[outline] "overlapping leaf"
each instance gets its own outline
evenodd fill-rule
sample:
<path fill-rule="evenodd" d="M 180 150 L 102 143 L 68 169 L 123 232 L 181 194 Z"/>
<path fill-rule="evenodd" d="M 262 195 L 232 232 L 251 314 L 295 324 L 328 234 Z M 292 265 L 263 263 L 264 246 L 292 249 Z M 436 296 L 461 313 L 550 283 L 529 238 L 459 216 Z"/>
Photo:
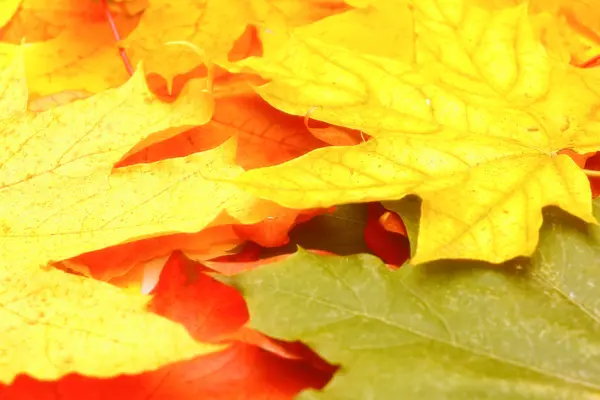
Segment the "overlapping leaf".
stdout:
<path fill-rule="evenodd" d="M 111 379 L 100 379 L 73 374 L 56 381 L 40 381 L 27 376 L 19 376 L 13 384 L 7 387 L 0 386 L 0 394 L 3 400 L 33 400 L 43 398 L 54 399 L 58 396 L 63 400 L 76 400 L 93 396 L 98 399 L 108 398 L 118 400 L 144 399 L 149 397 L 155 400 L 194 400 L 200 398 L 207 398 L 217 400 L 233 400 L 258 399 L 287 400 L 307 386 L 319 386 L 324 383 L 323 378 L 317 374 L 311 366 L 296 360 L 284 359 L 257 347 L 242 343 L 236 343 L 223 351 L 172 364 L 157 370 L 135 375 L 121 375 Z"/>
<path fill-rule="evenodd" d="M 342 11 L 347 8 L 343 1 L 321 0 L 300 1 L 262 0 L 226 0 L 180 1 L 176 5 L 166 0 L 152 0 L 143 16 L 138 27 L 123 43 L 130 51 L 134 58 L 145 60 L 151 70 L 163 76 L 169 81 L 174 76 L 188 71 L 199 64 L 207 61 L 227 63 L 228 55 L 237 40 L 248 27 L 257 27 L 268 31 L 274 19 L 276 26 L 285 21 L 285 24 L 296 25 L 311 22 L 319 18 Z M 203 54 L 198 54 L 190 49 L 173 47 L 164 44 L 169 41 L 185 41 L 197 47 Z"/>
<path fill-rule="evenodd" d="M 111 285 L 68 274 L 54 269 L 41 270 L 29 264 L 16 262 L 10 263 L 3 259 L 0 268 L 0 278 L 2 285 L 0 292 L 0 328 L 2 335 L 0 346 L 0 383 L 9 385 L 20 373 L 44 380 L 56 380 L 72 372 L 97 377 L 113 377 L 120 374 L 138 373 L 158 368 L 171 363 L 219 350 L 218 346 L 198 343 L 182 327 L 147 310 L 148 297 L 140 294 L 128 294 Z M 19 253 L 26 259 L 27 254 Z"/>
<path fill-rule="evenodd" d="M 253 208 L 253 198 L 230 185 L 211 182 L 209 176 L 232 177 L 243 171 L 229 162 L 234 156 L 234 143 L 230 142 L 214 150 L 182 158 L 129 166 L 111 171 L 114 164 L 141 142 L 149 142 L 177 133 L 176 128 L 205 123 L 211 117 L 212 107 L 210 96 L 198 88 L 171 104 L 163 103 L 149 94 L 141 73 L 121 88 L 37 114 L 22 113 L 4 120 L 3 141 L 7 147 L 2 159 L 0 203 L 2 212 L 3 239 L 0 248 L 0 256 L 4 263 L 23 262 L 42 265 L 51 260 L 59 261 L 82 253 L 133 240 L 177 232 L 195 232 L 204 228 L 224 211 L 244 222 L 251 223 L 264 218 L 267 211 Z M 16 71 L 13 88 L 23 87 Z M 26 99 L 18 96 L 13 102 L 22 105 Z"/>
<path fill-rule="evenodd" d="M 320 149 L 280 166 L 249 171 L 235 181 L 255 194 L 289 207 L 321 207 L 333 204 L 401 198 L 412 193 L 424 199 L 419 243 L 413 261 L 418 263 L 441 258 L 468 258 L 499 262 L 534 252 L 542 220 L 541 208 L 553 204 L 586 221 L 592 221 L 589 185 L 583 172 L 567 157 L 556 152 L 569 147 L 586 153 L 600 149 L 600 130 L 597 123 L 600 94 L 600 72 L 581 70 L 551 58 L 533 34 L 526 3 L 489 7 L 483 2 L 465 0 L 451 3 L 420 1 L 409 7 L 394 1 L 378 1 L 368 8 L 346 12 L 297 29 L 264 36 L 264 56 L 240 61 L 238 65 L 255 71 L 271 81 L 256 89 L 268 102 L 288 112 L 302 115 L 316 105 L 321 106 L 312 114 L 316 118 L 361 130 L 375 137 L 359 146 Z M 343 27 L 357 27 L 351 37 L 360 36 L 361 40 L 350 40 L 341 35 Z M 401 22 L 389 20 L 390 8 L 396 9 Z"/>
<path fill-rule="evenodd" d="M 128 75 L 119 58 L 114 37 L 100 2 L 96 1 L 59 0 L 50 3 L 38 0 L 23 0 L 17 14 L 3 30 L 0 36 L 0 58 L 12 59 L 12 55 L 22 41 L 26 44 L 23 50 L 25 55 L 28 86 L 32 94 L 41 96 L 65 90 L 85 90 L 91 92 L 97 92 L 120 85 L 127 80 Z M 137 23 L 139 17 L 115 13 L 116 22 L 122 35 L 126 35 Z"/>
<path fill-rule="evenodd" d="M 330 362 L 342 367 L 323 392 L 305 392 L 300 399 L 342 399 L 387 398 L 426 399 L 430 398 L 555 399 L 592 398 L 600 394 L 600 347 L 599 296 L 600 280 L 595 262 L 600 256 L 600 230 L 552 209 L 542 232 L 540 247 L 530 262 L 522 260 L 508 264 L 499 270 L 483 263 L 467 262 L 439 262 L 420 267 L 408 266 L 391 273 L 379 260 L 367 255 L 348 257 L 319 256 L 302 251 L 288 259 L 234 277 L 233 281 L 241 289 L 249 304 L 252 326 L 278 338 L 304 341 Z M 596 216 L 600 216 L 600 204 L 596 201 Z"/>
<path fill-rule="evenodd" d="M 81 397 L 87 394 L 118 398 L 289 398 L 303 387 L 321 387 L 332 371 L 288 350 L 293 348 L 243 326 L 247 314 L 239 295 L 187 265 L 167 264 L 149 307 L 172 321 L 150 314 L 144 294 L 154 287 L 167 255 L 175 248 L 201 260 L 224 254 L 245 240 L 252 240 L 238 253 L 209 263 L 226 276 L 267 262 L 237 263 L 288 251 L 291 247 L 261 248 L 286 244 L 290 227 L 332 205 L 396 199 L 415 194 L 422 199 L 420 216 L 391 201 L 386 206 L 403 214 L 416 253 L 412 264 L 440 258 L 476 258 L 496 262 L 534 253 L 531 263 L 521 259 L 493 270 L 481 262 L 442 262 L 392 273 L 369 256 L 321 257 L 304 253 L 235 278 L 251 303 L 254 325 L 280 338 L 305 341 L 342 369 L 324 392 L 305 392 L 305 398 L 435 398 L 442 397 L 541 398 L 592 398 L 600 394 L 595 261 L 598 257 L 598 229 L 566 215 L 551 213 L 536 253 L 543 208 L 552 204 L 592 224 L 589 181 L 580 169 L 600 147 L 600 73 L 590 67 L 599 47 L 597 13 L 591 1 L 374 0 L 107 1 L 124 42 L 117 44 L 102 1 L 6 0 L 0 13 L 0 140 L 4 147 L 0 160 L 0 326 L 0 382 L 13 384 L 0 386 L 1 398 Z M 350 255 L 367 246 L 389 263 L 401 264 L 407 256 L 406 237 L 383 231 L 376 204 L 348 205 L 293 232 L 291 242 Z M 175 80 L 169 104 L 152 95 L 139 70 L 125 86 L 88 97 L 128 81 L 116 47 L 125 45 L 134 64 L 143 59 L 152 90 L 165 96 L 164 80 Z M 198 341 L 217 337 L 245 341 L 210 355 L 217 348 L 193 341 L 180 324 Z M 210 89 L 190 78 L 206 75 L 209 63 L 220 64 Z M 39 102 L 27 105 L 28 95 L 57 103 L 86 98 L 49 109 Z M 254 88 L 274 109 L 238 82 L 248 78 L 263 83 Z M 302 116 L 331 124 L 326 129 L 306 129 Z M 126 290 L 57 270 L 62 269 L 118 284 Z M 18 59 L 24 53 L 27 86 Z M 187 42 L 187 46 L 165 45 L 169 41 Z"/>
<path fill-rule="evenodd" d="M 200 354 L 213 348 L 196 343 L 177 325 L 159 318 L 145 310 L 147 298 L 140 295 L 129 296 L 105 284 L 51 270 L 39 270 L 49 263 L 90 251 L 141 238 L 176 232 L 195 232 L 204 228 L 224 212 L 247 222 L 256 222 L 263 211 L 252 208 L 253 199 L 232 186 L 212 183 L 206 177 L 213 173 L 223 176 L 239 174 L 242 170 L 228 162 L 235 156 L 231 142 L 214 150 L 179 159 L 114 169 L 113 165 L 141 143 L 172 135 L 180 128 L 205 123 L 212 114 L 212 100 L 200 86 L 172 104 L 162 103 L 148 91 L 141 72 L 120 88 L 38 113 L 26 112 L 27 95 L 21 58 L 17 57 L 8 70 L 3 71 L 1 138 L 4 148 L 0 161 L 0 276 L 3 286 L 0 296 L 1 329 L 4 335 L 0 351 L 0 381 L 9 382 L 19 373 L 27 373 L 37 378 L 54 379 L 71 372 L 100 376 L 139 372 Z M 102 359 L 89 355 L 96 350 Z M 140 331 L 148 334 L 140 339 Z"/>
<path fill-rule="evenodd" d="M 3 9 L 6 15 L 0 17 L 0 26 L 5 26 L 0 35 L 0 58 L 11 59 L 17 45 L 23 41 L 27 43 L 25 51 L 29 89 L 38 96 L 65 90 L 82 90 L 97 92 L 120 85 L 127 80 L 127 73 L 118 54 L 117 45 L 126 46 L 133 64 L 144 60 L 148 72 L 161 74 L 169 83 L 173 77 L 190 71 L 208 61 L 225 61 L 236 42 L 246 29 L 251 29 L 273 18 L 294 25 L 301 25 L 349 8 L 343 1 L 323 0 L 300 1 L 262 0 L 255 1 L 225 0 L 182 1 L 175 3 L 159 0 L 127 2 L 108 2 L 120 37 L 127 39 L 118 45 L 107 20 L 105 9 L 100 1 L 57 0 L 51 4 L 42 0 L 13 1 Z M 170 41 L 187 41 L 204 53 L 200 55 L 187 47 L 166 45 Z M 19 5 L 16 15 L 11 18 Z"/>

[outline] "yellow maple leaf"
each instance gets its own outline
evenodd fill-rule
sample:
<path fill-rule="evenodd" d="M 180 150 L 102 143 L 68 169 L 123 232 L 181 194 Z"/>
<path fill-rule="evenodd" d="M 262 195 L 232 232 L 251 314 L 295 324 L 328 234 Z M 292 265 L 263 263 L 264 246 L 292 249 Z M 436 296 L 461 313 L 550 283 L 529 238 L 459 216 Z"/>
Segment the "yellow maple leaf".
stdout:
<path fill-rule="evenodd" d="M 231 162 L 235 156 L 235 143 L 230 141 L 213 150 L 184 157 L 114 169 L 116 163 L 143 143 L 152 143 L 179 133 L 177 129 L 206 123 L 212 115 L 213 101 L 209 94 L 196 88 L 184 93 L 174 104 L 163 103 L 149 92 L 141 71 L 122 87 L 39 113 L 25 112 L 25 82 L 19 73 L 21 64 L 16 61 L 3 75 L 5 87 L 13 88 L 13 101 L 2 97 L 4 118 L 1 122 L 2 140 L 6 147 L 0 158 L 0 259 L 5 266 L 16 262 L 43 265 L 52 260 L 58 261 L 83 253 L 134 240 L 172 233 L 200 231 L 224 212 L 245 223 L 253 223 L 263 218 L 262 211 L 253 209 L 254 198 L 231 185 L 212 182 L 209 178 L 214 175 L 233 178 L 243 170 Z"/>
<path fill-rule="evenodd" d="M 325 121 L 361 130 L 375 138 L 355 147 L 333 147 L 316 150 L 300 158 L 278 166 L 248 171 L 237 179 L 238 184 L 257 195 L 293 208 L 325 207 L 338 203 L 396 199 L 415 193 L 423 199 L 419 238 L 413 262 L 418 263 L 443 258 L 479 259 L 497 263 L 518 256 L 532 254 L 537 244 L 543 206 L 556 205 L 588 222 L 593 222 L 589 185 L 584 174 L 571 159 L 556 152 L 567 147 L 586 153 L 600 149 L 600 127 L 597 122 L 600 105 L 600 72 L 580 70 L 550 57 L 533 33 L 526 3 L 490 7 L 486 1 L 471 0 L 440 3 L 432 0 L 414 1 L 404 7 L 392 0 L 373 1 L 367 9 L 355 10 L 286 32 L 264 35 L 264 56 L 238 61 L 238 67 L 254 71 L 271 81 L 256 89 L 269 103 L 289 113 L 303 115 L 313 107 L 320 106 L 311 116 Z M 372 44 L 369 51 L 356 51 L 363 46 L 328 33 L 351 27 L 373 26 L 380 21 L 379 28 L 361 30 L 362 41 Z M 390 6 L 394 6 L 402 22 L 386 23 Z M 414 45 L 404 46 L 413 36 L 406 33 L 406 25 L 414 27 Z M 388 57 L 377 47 L 397 49 Z M 381 38 L 395 38 L 392 43 Z"/>
<path fill-rule="evenodd" d="M 234 142 L 230 141 L 213 150 L 180 158 L 114 168 L 117 163 L 143 143 L 152 143 L 161 138 L 168 138 L 182 129 L 207 122 L 213 114 L 212 96 L 198 86 L 185 89 L 178 101 L 165 104 L 149 92 L 141 69 L 122 87 L 36 113 L 27 111 L 27 95 L 22 56 L 18 54 L 0 75 L 0 84 L 6 89 L 0 97 L 0 133 L 4 147 L 0 160 L 0 279 L 7 285 L 0 295 L 0 329 L 3 333 L 0 354 L 0 383 L 9 383 L 22 372 L 39 379 L 57 379 L 70 372 L 103 377 L 144 371 L 220 349 L 214 346 L 195 342 L 180 325 L 146 311 L 147 296 L 122 293 L 113 286 L 46 267 L 49 263 L 129 241 L 172 233 L 200 231 L 224 213 L 224 223 L 231 223 L 230 216 L 247 223 L 260 221 L 268 210 L 252 209 L 256 199 L 227 183 L 217 183 L 213 176 L 233 178 L 243 170 L 229 161 L 235 158 Z"/>
<path fill-rule="evenodd" d="M 182 325 L 168 320 L 146 310 L 150 297 L 139 294 L 126 293 L 117 287 L 101 282 L 73 275 L 54 269 L 42 270 L 24 263 L 7 264 L 3 262 L 0 267 L 0 277 L 4 286 L 0 294 L 0 328 L 2 335 L 0 346 L 0 383 L 9 384 L 20 374 L 24 373 L 40 380 L 56 380 L 71 373 L 97 377 L 112 377 L 122 374 L 132 374 L 156 369 L 168 364 L 219 350 L 222 346 L 206 344 L 195 341 Z"/>

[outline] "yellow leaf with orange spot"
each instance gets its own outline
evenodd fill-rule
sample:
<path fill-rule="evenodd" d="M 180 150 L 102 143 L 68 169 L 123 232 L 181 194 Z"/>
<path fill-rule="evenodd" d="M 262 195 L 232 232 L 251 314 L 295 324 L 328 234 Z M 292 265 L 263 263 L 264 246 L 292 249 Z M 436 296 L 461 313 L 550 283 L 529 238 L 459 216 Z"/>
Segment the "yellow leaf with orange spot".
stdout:
<path fill-rule="evenodd" d="M 586 221 L 592 222 L 590 190 L 586 176 L 570 158 L 557 152 L 568 147 L 585 154 L 600 149 L 600 71 L 581 70 L 550 57 L 533 32 L 526 3 L 489 7 L 487 2 L 466 0 L 453 2 L 414 1 L 399 13 L 414 27 L 414 36 L 408 35 L 396 23 L 386 22 L 390 1 L 375 2 L 369 8 L 350 11 L 264 39 L 264 56 L 238 61 L 238 67 L 252 70 L 271 81 L 255 89 L 269 102 L 287 112 L 303 116 L 310 107 L 319 106 L 310 117 L 364 131 L 374 138 L 357 146 L 318 149 L 302 157 L 277 166 L 248 171 L 236 179 L 239 185 L 259 196 L 292 208 L 327 207 L 334 204 L 395 199 L 414 193 L 423 199 L 419 238 L 413 262 L 419 263 L 442 258 L 478 259 L 498 263 L 519 256 L 531 255 L 537 244 L 543 206 L 555 205 Z M 343 28 L 369 26 L 377 20 L 380 27 L 360 31 L 372 48 L 367 52 L 359 50 L 362 44 L 338 37 Z M 378 50 L 379 45 L 398 49 L 392 56 Z M 414 42 L 412 46 L 403 46 L 408 39 Z"/>

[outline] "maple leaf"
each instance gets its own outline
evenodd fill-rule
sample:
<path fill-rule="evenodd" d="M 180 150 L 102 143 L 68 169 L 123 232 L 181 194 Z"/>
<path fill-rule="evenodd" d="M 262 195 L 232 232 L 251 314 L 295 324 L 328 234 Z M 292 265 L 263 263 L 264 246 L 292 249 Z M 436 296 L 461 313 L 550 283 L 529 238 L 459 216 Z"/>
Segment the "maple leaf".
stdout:
<path fill-rule="evenodd" d="M 86 252 L 134 240 L 178 232 L 197 232 L 210 224 L 223 212 L 244 223 L 255 223 L 268 215 L 268 210 L 253 207 L 254 199 L 229 184 L 212 183 L 207 177 L 214 173 L 220 177 L 237 175 L 243 171 L 229 162 L 234 156 L 234 142 L 229 142 L 216 149 L 182 158 L 113 169 L 114 164 L 143 142 L 150 143 L 177 133 L 173 128 L 202 124 L 210 118 L 212 111 L 211 96 L 197 88 L 171 104 L 163 103 L 148 92 L 141 71 L 121 88 L 35 114 L 23 112 L 26 100 L 24 83 L 19 74 L 18 60 L 12 70 L 11 90 L 20 94 L 11 100 L 5 96 L 1 102 L 12 102 L 3 111 L 13 111 L 18 115 L 4 119 L 2 131 L 7 148 L 1 160 L 0 191 L 2 238 L 0 257 L 7 265 L 17 262 L 44 265 L 50 260 L 59 261 Z"/>
<path fill-rule="evenodd" d="M 124 160 L 120 165 L 137 162 L 152 162 L 167 158 L 180 157 L 214 148 L 232 138 L 237 138 L 236 164 L 246 169 L 275 165 L 298 157 L 325 144 L 310 134 L 301 118 L 284 113 L 272 107 L 258 96 L 244 80 L 229 75 L 215 82 L 213 92 L 215 103 L 213 116 L 207 123 L 150 146 Z"/>
<path fill-rule="evenodd" d="M 498 263 L 521 255 L 531 255 L 537 244 L 543 206 L 555 205 L 589 222 L 596 221 L 591 213 L 590 190 L 585 174 L 567 156 L 556 153 L 567 147 L 586 154 L 600 149 L 600 132 L 596 121 L 600 95 L 600 72 L 578 69 L 550 58 L 533 33 L 525 3 L 489 10 L 481 1 L 464 1 L 439 4 L 433 1 L 415 1 L 409 9 L 383 1 L 372 4 L 370 8 L 346 12 L 291 31 L 263 37 L 264 56 L 238 61 L 238 66 L 256 71 L 270 82 L 255 89 L 269 102 L 287 112 L 300 115 L 319 104 L 312 117 L 366 132 L 374 138 L 358 146 L 322 148 L 282 165 L 245 172 L 235 182 L 258 196 L 292 208 L 329 206 L 333 204 L 398 199 L 413 193 L 424 199 L 420 234 L 413 262 L 419 263 L 442 258 L 478 259 Z M 402 23 L 390 20 L 389 7 L 397 7 Z M 359 27 L 347 39 L 339 34 L 347 26 Z M 414 44 L 405 46 L 413 37 L 409 27 L 414 25 Z M 362 38 L 355 45 L 354 34 Z M 383 38 L 399 38 L 391 43 Z"/>
<path fill-rule="evenodd" d="M 173 137 L 153 144 L 127 157 L 118 163 L 119 167 L 140 163 L 151 163 L 170 158 L 181 157 L 211 149 L 237 137 L 235 163 L 244 168 L 272 165 L 294 158 L 324 145 L 307 131 L 301 118 L 285 114 L 271 107 L 237 80 L 214 86 L 215 106 L 213 117 L 204 125 L 188 130 Z M 81 255 L 64 263 L 68 268 L 98 279 L 116 281 L 112 280 L 134 269 L 144 268 L 143 264 L 154 258 L 167 256 L 177 248 L 196 260 L 204 260 L 223 255 L 227 251 L 248 240 L 266 247 L 281 246 L 287 242 L 289 230 L 301 219 L 305 219 L 321 211 L 315 210 L 298 211 L 270 205 L 268 219 L 252 224 L 241 224 L 221 219 L 212 223 L 212 227 L 194 234 L 179 234 L 150 238 L 95 251 Z M 139 276 L 138 272 L 132 271 L 133 276 Z M 134 285 L 133 281 L 127 281 L 127 285 Z M 33 104 L 37 105 L 41 101 L 37 100 Z"/>
<path fill-rule="evenodd" d="M 251 345 L 234 342 L 224 350 L 175 363 L 156 370 L 129 376 L 120 376 L 110 379 L 98 379 L 73 374 L 65 376 L 54 382 L 44 382 L 20 375 L 10 386 L 0 386 L 0 398 L 5 399 L 27 399 L 59 393 L 63 399 L 78 399 L 85 393 L 93 393 L 99 398 L 129 399 L 136 396 L 150 395 L 154 398 L 170 398 L 185 399 L 200 396 L 213 399 L 260 398 L 288 399 L 297 392 L 308 387 L 321 388 L 330 377 L 330 370 L 315 367 L 305 360 L 287 360 Z M 200 266 L 184 259 L 180 254 L 174 254 L 167 263 L 149 306 L 153 310 L 165 316 L 181 321 L 193 336 L 206 340 L 222 338 L 239 328 L 247 321 L 247 312 L 244 301 L 236 291 L 193 268 Z M 142 345 L 152 345 L 152 333 L 159 333 L 154 326 L 133 327 L 140 317 L 123 314 L 123 304 L 135 310 L 137 304 L 146 304 L 141 295 L 127 296 L 106 284 L 99 288 L 118 295 L 101 303 L 114 312 L 113 317 L 107 317 L 106 331 L 114 328 L 113 319 L 121 319 L 119 326 L 135 328 L 127 331 L 127 335 L 139 335 L 139 330 L 143 328 L 145 339 L 134 345 L 136 349 L 142 348 L 149 359 L 157 357 L 152 348 L 143 348 Z M 177 350 L 185 350 L 187 342 L 175 336 L 171 337 L 160 335 L 153 340 L 163 340 L 159 355 L 170 351 L 175 358 L 178 354 Z M 68 279 L 77 281 L 82 279 L 70 276 L 67 280 L 57 279 L 58 284 L 67 283 L 61 290 L 74 290 L 78 294 L 91 290 L 100 297 L 107 293 L 92 286 L 99 284 L 88 280 L 73 288 Z M 74 317 L 96 310 L 79 307 Z M 89 357 L 95 364 L 99 360 L 89 356 L 89 352 L 81 352 L 79 358 Z M 82 303 L 87 305 L 99 299 L 87 297 Z M 76 325 L 78 318 L 73 318 L 64 328 Z M 65 301 L 60 295 L 44 301 Z M 170 343 L 181 344 L 182 348 L 174 348 Z M 113 303 L 123 302 L 120 306 L 110 308 Z M 76 305 L 82 305 L 81 301 L 75 296 Z M 109 338 L 120 333 L 111 331 Z M 131 355 L 129 351 L 119 356 L 124 357 Z M 62 316 L 54 313 L 55 318 Z M 115 376 L 120 369 L 116 368 Z"/>
<path fill-rule="evenodd" d="M 227 0 L 179 1 L 176 6 L 167 0 L 152 0 L 140 21 L 139 25 L 122 43 L 134 59 L 143 59 L 150 70 L 164 76 L 169 83 L 174 76 L 187 72 L 199 64 L 207 62 L 227 63 L 230 50 L 234 47 L 234 43 L 249 26 L 257 26 L 265 29 L 272 24 L 281 24 L 300 25 L 344 10 L 349 7 L 342 1 L 304 0 L 260 0 L 251 2 L 244 0 Z M 171 41 L 184 41 L 201 50 L 203 54 L 199 54 L 190 48 L 174 47 L 165 44 Z"/>
<path fill-rule="evenodd" d="M 0 58 L 12 59 L 15 51 L 24 51 L 28 85 L 31 95 L 41 96 L 65 90 L 83 90 L 91 92 L 97 92 L 120 85 L 129 77 L 117 55 L 115 39 L 106 18 L 103 8 L 99 2 L 89 1 L 60 0 L 49 3 L 42 0 L 23 0 L 18 12 L 12 20 L 4 28 L 0 37 Z M 117 14 L 115 18 L 121 34 L 125 35 L 136 25 L 139 17 Z M 23 40 L 27 43 L 22 48 L 18 47 Z"/>
<path fill-rule="evenodd" d="M 172 2 L 164 0 L 155 0 L 150 2 L 137 27 L 122 43 L 134 59 L 143 59 L 151 70 L 163 76 L 170 82 L 175 75 L 184 73 L 205 62 L 214 58 L 224 61 L 236 38 L 241 36 L 250 20 L 253 13 L 252 3 L 240 0 L 229 0 L 179 1 L 175 7 Z M 187 41 L 203 51 L 208 59 L 204 59 L 192 49 L 181 46 L 167 46 L 169 41 Z"/>
<path fill-rule="evenodd" d="M 217 1 L 211 0 L 170 3 L 162 0 L 150 0 L 146 6 L 145 2 L 118 2 L 118 7 L 111 7 L 114 23 L 120 36 L 126 38 L 120 45 L 127 46 L 130 58 L 135 62 L 144 60 L 148 72 L 160 74 L 170 83 L 173 78 L 213 59 L 226 60 L 236 41 L 248 27 L 258 24 L 272 12 L 291 25 L 300 25 L 349 8 L 343 1 L 312 0 L 309 6 L 303 1 L 264 0 L 255 2 L 236 0 Z M 6 25 L 0 35 L 0 58 L 12 59 L 13 53 L 24 38 L 27 42 L 25 54 L 29 88 L 32 93 L 41 96 L 64 90 L 82 90 L 97 92 L 120 85 L 127 80 L 127 73 L 118 56 L 114 34 L 107 20 L 106 11 L 99 1 L 56 0 L 51 6 L 43 0 L 23 0 L 19 9 L 10 21 L 10 8 L 6 9 Z M 187 47 L 166 45 L 170 41 L 188 41 L 204 52 L 206 60 Z"/>
<path fill-rule="evenodd" d="M 0 83 L 5 90 L 0 98 L 0 130 L 5 148 L 0 161 L 0 223 L 2 240 L 0 246 L 0 277 L 7 285 L 0 295 L 1 326 L 6 335 L 1 352 L 4 356 L 1 381 L 10 382 L 16 374 L 23 372 L 42 379 L 55 379 L 70 372 L 102 376 L 136 372 L 193 356 L 212 349 L 186 338 L 179 326 L 160 320 L 143 309 L 147 297 L 120 295 L 117 288 L 52 270 L 41 270 L 37 267 L 82 253 L 141 238 L 176 232 L 196 232 L 208 225 L 224 212 L 251 223 L 261 219 L 247 207 L 254 200 L 232 186 L 209 183 L 203 174 L 236 175 L 242 170 L 227 162 L 234 157 L 232 142 L 211 151 L 178 159 L 114 169 L 116 163 L 143 141 L 151 142 L 173 134 L 173 129 L 205 123 L 212 115 L 212 99 L 198 87 L 174 103 L 163 103 L 148 91 L 141 70 L 123 87 L 37 113 L 26 112 L 27 94 L 21 57 L 17 58 L 0 76 Z M 100 350 L 107 358 L 89 356 L 83 349 Z M 138 337 L 140 332 L 147 332 L 143 340 Z"/>
<path fill-rule="evenodd" d="M 73 372 L 98 377 L 108 377 L 151 370 L 171 363 L 218 350 L 219 346 L 200 343 L 194 340 L 181 325 L 169 321 L 147 310 L 149 297 L 139 294 L 128 294 L 113 286 L 100 282 L 72 275 L 53 269 L 43 270 L 26 263 L 7 263 L 2 259 L 0 278 L 4 285 L 0 297 L 0 329 L 3 333 L 0 349 L 0 383 L 9 384 L 20 374 L 24 373 L 32 377 L 45 380 L 54 380 Z"/>
<path fill-rule="evenodd" d="M 449 397 L 538 398 L 592 398 L 600 392 L 599 324 L 597 315 L 600 281 L 594 261 L 600 257 L 600 228 L 586 224 L 552 208 L 546 214 L 547 220 L 541 232 L 540 246 L 530 261 L 515 261 L 499 269 L 480 262 L 438 262 L 422 267 L 406 266 L 393 273 L 372 256 L 360 255 L 348 257 L 320 256 L 302 251 L 284 260 L 230 278 L 242 292 L 248 303 L 252 327 L 280 339 L 303 341 L 332 363 L 341 365 L 341 369 L 322 392 L 310 391 L 301 394 L 302 399 L 337 399 L 392 398 L 421 399 Z M 595 214 L 600 217 L 600 202 L 595 201 Z"/>
<path fill-rule="evenodd" d="M 202 266 L 186 258 L 180 253 L 176 252 L 169 257 L 160 275 L 160 279 L 152 291 L 153 297 L 149 308 L 158 314 L 170 319 L 181 323 L 193 337 L 200 341 L 221 339 L 242 327 L 249 318 L 244 300 L 234 289 L 223 284 L 203 273 Z M 206 298 L 205 293 L 210 293 L 212 297 Z"/>

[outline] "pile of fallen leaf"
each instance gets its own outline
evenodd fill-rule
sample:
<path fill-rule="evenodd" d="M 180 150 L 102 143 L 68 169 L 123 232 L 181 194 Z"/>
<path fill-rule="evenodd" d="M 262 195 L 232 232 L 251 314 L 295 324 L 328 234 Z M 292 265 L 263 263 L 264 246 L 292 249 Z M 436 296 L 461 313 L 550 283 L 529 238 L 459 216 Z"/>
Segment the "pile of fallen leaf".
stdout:
<path fill-rule="evenodd" d="M 3 0 L 0 11 L 0 399 L 356 399 L 590 399 L 600 397 L 600 199 L 600 105 L 600 3 L 596 0 L 53 0 Z"/>

